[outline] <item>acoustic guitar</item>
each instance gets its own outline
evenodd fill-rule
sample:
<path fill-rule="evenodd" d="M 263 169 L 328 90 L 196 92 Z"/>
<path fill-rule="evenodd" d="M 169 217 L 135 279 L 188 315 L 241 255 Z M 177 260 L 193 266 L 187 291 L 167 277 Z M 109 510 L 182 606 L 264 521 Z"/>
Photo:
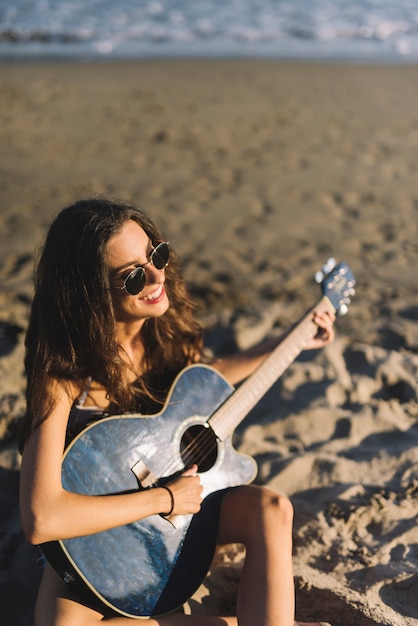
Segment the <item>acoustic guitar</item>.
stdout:
<path fill-rule="evenodd" d="M 257 467 L 254 459 L 234 451 L 231 440 L 234 430 L 249 412 L 316 334 L 317 328 L 309 311 L 252 375 L 236 390 L 212 367 L 197 364 L 187 367 L 176 378 L 161 413 L 154 415 L 128 414 L 106 417 L 89 426 L 76 437 L 65 451 L 62 466 L 62 482 L 65 490 L 90 495 L 104 495 L 126 493 L 163 484 L 194 463 L 198 465 L 204 500 L 218 490 L 251 482 L 256 475 Z M 89 601 L 103 610 L 137 619 L 166 614 L 179 608 L 193 595 L 205 576 L 212 560 L 214 547 L 205 554 L 198 545 L 194 547 L 193 568 L 181 567 L 184 541 L 194 515 L 175 516 L 167 519 L 159 515 L 153 515 L 133 523 L 91 535 L 45 543 L 41 547 L 47 559 L 65 582 Z M 316 306 L 317 310 L 344 313 L 354 292 L 355 279 L 351 270 L 345 263 L 325 268 L 328 273 L 319 277 L 323 294 Z"/>

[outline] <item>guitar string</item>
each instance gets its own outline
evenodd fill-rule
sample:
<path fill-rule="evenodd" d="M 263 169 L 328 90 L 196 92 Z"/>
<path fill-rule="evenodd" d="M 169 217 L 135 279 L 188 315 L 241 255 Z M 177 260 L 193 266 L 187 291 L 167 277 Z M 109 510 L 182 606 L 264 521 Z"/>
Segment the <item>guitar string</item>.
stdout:
<path fill-rule="evenodd" d="M 188 443 L 181 452 L 180 456 L 186 468 L 192 463 L 196 463 L 198 466 L 204 463 L 217 449 L 217 436 L 211 427 L 209 429 L 202 425 L 202 431 Z M 228 407 L 233 414 L 237 407 L 244 403 L 239 390 L 228 398 Z M 168 477 L 173 474 L 178 466 L 178 458 L 174 458 L 169 461 L 169 465 L 161 473 L 161 477 Z M 301 350 L 301 346 L 292 341 L 292 356 L 296 356 Z M 257 392 L 256 385 L 253 384 L 248 387 L 248 393 L 252 390 L 257 400 L 262 394 Z M 311 327 L 311 319 L 302 321 L 301 326 Z M 221 407 L 216 413 L 219 414 L 225 407 Z M 273 383 L 277 376 L 271 376 Z M 208 422 L 205 422 L 210 426 L 208 417 Z M 262 388 L 264 391 L 264 384 Z"/>
<path fill-rule="evenodd" d="M 237 424 L 234 413 L 240 416 L 251 410 L 280 376 L 302 351 L 308 339 L 314 336 L 317 327 L 310 318 L 306 318 L 298 324 L 297 333 L 291 333 L 280 345 L 280 349 L 268 356 L 258 369 L 259 377 L 251 378 L 238 389 L 222 408 L 218 409 L 211 419 L 213 430 L 219 434 L 224 434 L 228 418 L 225 414 L 228 410 L 232 410 L 232 424 Z M 225 436 L 233 430 L 227 428 Z"/>
<path fill-rule="evenodd" d="M 188 460 L 196 462 L 199 466 L 199 458 L 201 463 L 204 463 L 217 448 L 217 437 L 212 428 L 208 429 L 204 427 L 200 434 L 190 442 L 182 452 L 182 457 L 185 462 L 186 468 Z M 236 419 L 231 419 L 231 415 L 242 414 L 242 408 L 247 409 L 249 405 L 254 406 L 257 401 L 263 394 L 266 385 L 264 380 L 262 384 L 253 383 L 247 387 L 245 396 L 241 393 L 235 392 L 233 396 L 228 399 L 227 407 L 221 407 L 216 413 L 220 421 L 220 413 L 225 414 L 226 420 L 235 423 Z M 276 381 L 275 368 L 271 368 L 266 378 L 270 381 Z M 210 417 L 207 423 L 210 425 Z M 299 349 L 294 352 L 300 353 Z M 267 389 L 270 385 L 268 382 Z"/>
<path fill-rule="evenodd" d="M 217 449 L 217 435 L 210 425 L 210 416 L 206 423 L 210 427 L 208 429 L 202 425 L 202 429 L 201 433 L 185 446 L 180 455 L 185 467 L 194 462 L 199 466 L 199 458 L 202 463 Z M 290 335 L 280 344 L 284 349 L 287 342 L 292 347 L 288 349 L 290 359 L 285 360 L 285 366 L 289 365 L 300 352 L 306 340 L 312 335 L 317 328 L 310 317 L 306 317 L 298 325 Z M 242 393 L 243 388 L 241 387 L 227 399 L 227 406 L 231 412 L 245 402 Z M 173 458 L 166 469 L 161 472 L 161 477 L 168 477 L 178 470 L 178 458 Z M 253 382 L 244 387 L 248 392 L 255 389 L 255 396 L 257 401 L 263 394 L 270 386 L 261 385 L 263 393 L 257 392 L 256 386 Z M 273 362 L 271 354 L 262 364 L 260 367 L 268 379 L 268 366 Z M 326 311 L 330 303 L 327 298 L 324 296 L 316 306 Z M 225 412 L 225 406 L 223 406 L 213 414 L 219 416 L 220 412 Z M 297 331 L 297 338 L 303 337 L 301 342 L 295 341 L 294 331 Z M 271 382 L 275 381 L 278 376 L 271 376 Z M 210 438 L 207 433 L 211 433 Z M 195 452 L 198 451 L 199 455 Z"/>
<path fill-rule="evenodd" d="M 184 467 L 188 467 L 189 463 L 195 463 L 199 466 L 199 457 L 204 462 L 217 448 L 217 435 L 210 425 L 210 416 L 206 423 L 209 427 L 209 429 L 202 425 L 202 430 L 197 437 L 193 438 L 180 453 L 180 457 L 184 464 Z M 227 399 L 227 408 L 231 407 L 231 413 L 235 404 L 239 406 L 242 402 L 240 389 Z M 178 458 L 173 458 L 166 470 L 161 473 L 161 477 L 168 477 L 178 470 Z M 295 329 L 301 332 L 315 326 L 310 318 L 306 317 Z M 328 298 L 324 296 L 316 306 L 326 310 L 331 303 Z M 290 341 L 291 346 L 296 349 L 294 357 L 301 351 L 298 349 L 303 347 L 304 340 L 300 346 L 296 346 L 296 342 Z M 225 412 L 223 406 L 212 415 L 218 416 L 222 411 Z M 291 332 L 290 336 L 284 339 L 284 343 L 292 338 L 293 333 Z M 271 360 L 267 357 L 266 361 L 260 366 L 262 369 L 266 362 Z M 268 369 L 264 369 L 262 374 L 267 373 Z M 293 359 L 291 359 L 285 366 L 289 365 Z M 247 390 L 251 390 L 251 385 L 249 385 Z M 262 396 L 255 394 L 258 399 Z M 272 385 L 268 384 L 267 389 Z M 308 338 L 308 332 L 306 338 Z"/>
<path fill-rule="evenodd" d="M 197 437 L 193 438 L 191 442 L 187 444 L 180 455 L 185 467 L 190 463 L 195 462 L 198 466 L 200 458 L 202 464 L 217 448 L 217 436 L 211 427 L 209 430 L 202 425 L 202 430 Z M 317 328 L 309 317 L 301 322 L 298 330 L 300 336 L 305 330 L 306 334 L 301 343 L 298 344 L 294 339 L 290 341 L 292 356 L 290 363 L 294 358 L 302 349 L 305 339 L 313 334 L 308 330 Z M 227 399 L 228 407 L 232 414 L 236 409 L 236 405 L 247 404 L 240 393 L 241 388 Z M 178 464 L 178 459 L 173 458 L 166 470 L 161 473 L 161 476 L 170 476 L 175 470 Z M 225 412 L 224 406 L 216 411 L 217 417 L 221 412 Z M 263 394 L 256 391 L 254 394 L 258 400 Z M 255 388 L 256 385 L 250 384 L 247 391 Z M 268 357 L 260 367 L 263 367 L 269 359 Z M 278 376 L 272 376 L 273 383 Z M 212 433 L 209 438 L 207 432 Z M 290 361 L 287 358 L 285 365 Z M 209 417 L 207 423 L 210 427 L 209 421 Z M 291 339 L 292 335 L 287 339 Z M 266 369 L 263 373 L 267 373 Z M 262 388 L 264 392 L 264 384 Z M 195 452 L 198 451 L 199 455 Z"/>
<path fill-rule="evenodd" d="M 180 455 L 185 467 L 187 467 L 194 462 L 199 466 L 209 459 L 217 449 L 218 445 L 218 437 L 210 425 L 209 418 L 206 422 L 194 424 L 197 426 L 201 426 L 202 430 L 185 446 Z M 229 397 L 228 410 L 231 415 L 237 412 L 241 405 L 246 404 L 240 394 L 235 394 Z M 169 476 L 177 469 L 178 459 L 173 459 L 169 463 L 168 467 L 162 472 L 162 476 Z M 258 398 L 260 394 L 256 389 L 256 385 L 252 385 L 253 391 L 253 395 Z M 225 414 L 225 406 L 217 410 L 218 415 L 222 410 Z M 238 413 L 242 413 L 239 409 Z"/>

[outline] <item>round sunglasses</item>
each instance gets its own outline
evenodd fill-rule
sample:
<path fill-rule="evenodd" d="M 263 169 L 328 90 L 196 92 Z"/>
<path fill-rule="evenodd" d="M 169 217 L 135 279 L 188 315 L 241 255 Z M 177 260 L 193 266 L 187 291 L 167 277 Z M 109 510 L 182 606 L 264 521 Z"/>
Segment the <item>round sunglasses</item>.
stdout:
<path fill-rule="evenodd" d="M 144 288 L 146 283 L 146 274 L 145 269 L 150 263 L 158 270 L 162 270 L 168 265 L 169 257 L 169 242 L 162 242 L 155 247 L 152 251 L 148 262 L 138 266 L 129 273 L 120 289 L 124 289 L 128 294 L 134 296 L 140 294 Z"/>

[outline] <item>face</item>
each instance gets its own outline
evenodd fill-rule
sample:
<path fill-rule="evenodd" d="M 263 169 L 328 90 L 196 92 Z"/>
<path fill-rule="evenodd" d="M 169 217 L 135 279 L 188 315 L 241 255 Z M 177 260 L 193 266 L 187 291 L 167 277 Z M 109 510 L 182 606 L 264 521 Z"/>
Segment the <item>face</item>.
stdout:
<path fill-rule="evenodd" d="M 110 239 L 107 245 L 107 253 L 112 291 L 117 321 L 124 322 L 138 322 L 150 317 L 159 317 L 167 310 L 169 303 L 164 285 L 165 279 L 165 269 L 159 270 L 149 261 L 153 248 L 152 242 L 141 226 L 132 220 L 128 220 L 123 226 L 119 233 Z M 146 281 L 143 289 L 137 296 L 130 295 L 122 288 L 127 275 L 140 265 L 144 266 Z"/>

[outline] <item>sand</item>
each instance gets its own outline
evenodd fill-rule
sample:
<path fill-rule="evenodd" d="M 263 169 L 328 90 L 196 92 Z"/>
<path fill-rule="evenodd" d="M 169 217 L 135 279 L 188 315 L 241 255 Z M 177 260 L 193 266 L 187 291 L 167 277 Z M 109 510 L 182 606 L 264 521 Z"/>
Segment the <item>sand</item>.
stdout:
<path fill-rule="evenodd" d="M 336 626 L 418 625 L 418 400 L 418 307 L 416 270 L 418 258 L 418 67 L 283 63 L 276 61 L 148 61 L 144 62 L 0 64 L 0 283 L 0 571 L 1 623 L 10 626 L 30 626 L 38 579 L 37 550 L 25 544 L 19 524 L 17 430 L 24 408 L 23 342 L 32 290 L 33 259 L 47 224 L 60 208 L 77 198 L 99 194 L 136 202 L 153 216 L 183 259 L 184 274 L 200 307 L 199 315 L 208 328 L 207 343 L 217 355 L 252 345 L 298 319 L 321 295 L 312 277 L 330 255 L 351 265 L 357 279 L 357 292 L 347 316 L 337 319 L 337 340 L 321 352 L 305 353 L 293 363 L 236 431 L 236 447 L 256 458 L 260 470 L 256 480 L 290 496 L 295 508 L 294 563 L 298 619 L 326 619 Z M 219 552 L 209 575 L 186 609 L 195 612 L 232 611 L 243 554 L 238 545 Z"/>

